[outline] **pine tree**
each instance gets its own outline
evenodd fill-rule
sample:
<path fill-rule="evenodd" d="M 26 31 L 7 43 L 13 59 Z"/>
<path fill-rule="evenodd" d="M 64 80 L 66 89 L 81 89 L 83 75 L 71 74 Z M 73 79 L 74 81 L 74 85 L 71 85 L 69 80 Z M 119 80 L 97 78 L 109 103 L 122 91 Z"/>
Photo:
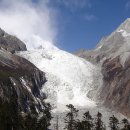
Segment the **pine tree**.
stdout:
<path fill-rule="evenodd" d="M 102 114 L 99 112 L 98 112 L 96 117 L 95 120 L 95 130 L 105 130 L 105 125 L 103 123 L 102 118 Z"/>
<path fill-rule="evenodd" d="M 85 113 L 84 112 L 82 124 L 83 126 L 83 130 L 92 130 L 93 128 L 93 119 L 89 112 L 89 111 Z"/>
<path fill-rule="evenodd" d="M 37 119 L 38 117 L 36 115 L 29 113 L 26 115 L 24 122 L 25 120 L 24 126 L 25 124 L 25 130 L 36 130 L 36 124 L 37 126 L 36 122 L 37 124 Z"/>
<path fill-rule="evenodd" d="M 15 97 L 11 96 L 9 105 L 10 107 L 9 106 L 10 111 L 9 109 L 10 113 L 10 122 L 11 120 L 10 124 L 11 123 L 12 130 L 18 130 L 19 128 L 19 115 L 18 104 L 17 97 Z"/>
<path fill-rule="evenodd" d="M 113 115 L 113 116 L 109 118 L 109 122 L 110 120 L 109 125 L 109 126 L 111 129 L 112 130 L 119 130 L 118 123 L 119 125 L 119 122 L 117 118 Z"/>
<path fill-rule="evenodd" d="M 6 112 L 7 108 L 8 108 L 8 103 L 7 102 L 3 102 L 2 99 L 0 98 L 0 130 L 3 130 L 6 129 L 6 126 L 5 126 L 7 123 L 6 123 L 7 122 L 6 119 L 7 117 L 6 117 L 6 114 L 8 115 L 7 113 L 8 113 L 8 111 Z M 5 112 L 6 112 L 6 113 Z"/>
<path fill-rule="evenodd" d="M 84 130 L 84 129 L 82 121 L 78 120 L 76 123 L 76 129 L 74 130 Z"/>
<path fill-rule="evenodd" d="M 130 130 L 130 125 L 128 120 L 127 119 L 123 119 L 122 122 L 123 126 L 124 126 L 122 130 Z"/>
<path fill-rule="evenodd" d="M 52 119 L 51 110 L 52 108 L 50 104 L 49 103 L 45 104 L 44 102 L 44 110 L 43 108 L 41 115 L 43 116 L 39 117 L 39 118 L 37 122 L 37 130 L 48 130 L 48 128 L 50 125 L 50 120 Z"/>
<path fill-rule="evenodd" d="M 56 119 L 56 124 L 54 125 L 54 129 L 57 130 L 59 130 L 59 118 L 57 114 Z"/>
<path fill-rule="evenodd" d="M 0 102 L 0 129 L 3 130 L 11 130 L 9 129 L 14 130 L 18 130 L 19 128 L 19 121 L 20 123 L 19 119 L 19 115 L 18 106 L 16 95 L 14 93 L 14 96 L 10 96 L 10 99 L 8 101 L 4 100 L 1 99 Z"/>
<path fill-rule="evenodd" d="M 20 112 L 19 113 L 18 117 L 19 115 L 19 122 L 18 127 L 19 125 L 19 130 L 25 130 L 25 120 L 23 115 L 26 113 Z"/>
<path fill-rule="evenodd" d="M 69 110 L 70 111 L 66 114 L 66 118 L 65 121 L 66 125 L 64 129 L 71 130 L 75 130 L 76 128 L 76 119 L 75 119 L 77 116 L 78 110 L 71 104 L 67 105 L 66 105 Z"/>

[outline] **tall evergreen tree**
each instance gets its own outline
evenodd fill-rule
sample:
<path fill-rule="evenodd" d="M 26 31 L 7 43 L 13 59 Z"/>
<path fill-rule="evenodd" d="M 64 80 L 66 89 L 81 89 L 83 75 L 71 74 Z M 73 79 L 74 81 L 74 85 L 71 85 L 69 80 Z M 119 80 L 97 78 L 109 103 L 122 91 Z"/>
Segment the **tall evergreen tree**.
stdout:
<path fill-rule="evenodd" d="M 24 117 L 19 110 L 18 106 L 17 99 L 15 96 L 11 96 L 9 101 L 5 101 L 0 98 L 0 130 L 47 130 L 50 124 L 51 116 L 51 105 L 49 104 L 44 103 L 44 108 L 41 114 L 40 119 L 38 113 L 36 113 L 33 109 L 33 112 L 29 113 L 24 113 Z"/>
<path fill-rule="evenodd" d="M 10 96 L 10 98 L 7 102 L 7 100 L 2 100 L 1 98 L 0 103 L 0 130 L 11 130 L 9 129 L 14 130 L 19 130 L 19 121 L 20 123 L 19 119 L 19 115 L 18 106 L 16 95 L 14 93 L 14 96 Z"/>
<path fill-rule="evenodd" d="M 105 130 L 105 125 L 103 123 L 102 118 L 102 114 L 99 112 L 98 112 L 96 117 L 95 120 L 95 130 Z"/>
<path fill-rule="evenodd" d="M 54 128 L 55 130 L 59 130 L 59 118 L 57 114 L 56 119 L 56 124 L 54 124 Z"/>
<path fill-rule="evenodd" d="M 25 120 L 24 126 L 25 130 L 36 130 L 37 123 L 37 119 L 38 117 L 36 115 L 29 113 L 26 115 L 24 122 Z"/>
<path fill-rule="evenodd" d="M 76 119 L 78 111 L 72 104 L 68 104 L 70 105 L 66 105 L 69 110 L 69 111 L 66 115 L 65 121 L 66 125 L 64 129 L 71 130 L 75 130 L 76 128 Z"/>
<path fill-rule="evenodd" d="M 76 129 L 74 130 L 84 130 L 84 129 L 82 121 L 78 120 L 76 123 Z"/>
<path fill-rule="evenodd" d="M 84 112 L 82 124 L 83 126 L 83 130 L 92 130 L 94 125 L 93 124 L 93 119 L 89 112 L 89 111 L 85 113 Z"/>
<path fill-rule="evenodd" d="M 123 119 L 122 122 L 123 126 L 122 130 L 130 130 L 130 125 L 128 120 L 127 119 Z"/>
<path fill-rule="evenodd" d="M 39 117 L 39 118 L 37 122 L 37 130 L 48 130 L 48 128 L 50 125 L 50 121 L 52 118 L 51 112 L 52 108 L 50 104 L 49 103 L 45 104 L 44 102 L 44 108 L 41 114 L 43 116 Z"/>
<path fill-rule="evenodd" d="M 111 129 L 112 130 L 119 130 L 118 123 L 119 125 L 119 121 L 113 114 L 113 116 L 109 118 L 109 126 Z"/>

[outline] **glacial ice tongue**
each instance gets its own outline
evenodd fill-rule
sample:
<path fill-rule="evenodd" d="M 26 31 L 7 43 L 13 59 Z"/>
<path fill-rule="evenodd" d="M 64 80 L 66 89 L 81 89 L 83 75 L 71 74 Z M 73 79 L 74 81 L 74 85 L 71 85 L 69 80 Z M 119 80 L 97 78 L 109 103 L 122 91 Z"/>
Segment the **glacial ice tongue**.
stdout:
<path fill-rule="evenodd" d="M 34 64 L 40 69 L 46 73 L 47 82 L 44 84 L 43 89 L 47 96 L 47 101 L 54 105 L 55 109 L 59 111 L 63 111 L 65 110 L 65 106 L 70 103 L 76 106 L 83 107 L 85 106 L 90 107 L 94 107 L 97 105 L 96 104 L 92 99 L 96 95 L 91 95 L 90 91 L 98 90 L 101 85 L 102 76 L 100 70 L 100 68 L 98 68 L 89 62 L 85 61 L 85 60 L 66 52 L 61 50 L 57 48 L 46 48 L 42 49 L 36 49 L 32 51 L 22 52 L 19 54 L 30 61 Z"/>

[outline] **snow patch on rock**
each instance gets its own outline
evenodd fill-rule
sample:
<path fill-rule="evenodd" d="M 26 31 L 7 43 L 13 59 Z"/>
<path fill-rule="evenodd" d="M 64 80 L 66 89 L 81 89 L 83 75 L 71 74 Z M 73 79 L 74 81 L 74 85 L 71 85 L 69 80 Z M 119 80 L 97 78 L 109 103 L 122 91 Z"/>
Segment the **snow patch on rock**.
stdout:
<path fill-rule="evenodd" d="M 130 36 L 130 33 L 126 32 L 128 31 L 123 30 L 119 30 L 116 32 L 120 32 L 124 38 L 125 37 L 126 37 Z"/>
<path fill-rule="evenodd" d="M 128 60 L 130 56 L 130 52 L 125 52 L 121 55 L 120 56 L 120 62 L 122 66 L 124 66 L 126 61 Z"/>

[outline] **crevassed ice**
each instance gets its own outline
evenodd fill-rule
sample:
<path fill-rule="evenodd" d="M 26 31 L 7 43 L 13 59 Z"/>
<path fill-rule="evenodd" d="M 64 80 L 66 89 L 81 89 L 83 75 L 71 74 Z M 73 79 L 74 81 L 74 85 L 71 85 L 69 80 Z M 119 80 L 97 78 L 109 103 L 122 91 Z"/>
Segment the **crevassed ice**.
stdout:
<path fill-rule="evenodd" d="M 66 52 L 54 47 L 54 48 L 35 49 L 35 50 L 25 52 L 21 52 L 20 55 L 27 59 L 37 66 L 38 68 L 46 73 L 47 82 L 45 83 L 43 87 L 43 91 L 47 94 L 47 101 L 51 103 L 51 104 L 55 104 L 55 107 L 60 111 L 64 111 L 65 105 L 70 104 L 70 103 L 76 106 L 79 106 L 84 107 L 82 106 L 95 107 L 96 103 L 89 98 L 88 97 L 88 93 L 93 90 L 98 88 L 101 84 L 101 74 L 100 70 L 96 66 L 85 60 Z M 93 97 L 94 95 L 90 96 Z"/>

